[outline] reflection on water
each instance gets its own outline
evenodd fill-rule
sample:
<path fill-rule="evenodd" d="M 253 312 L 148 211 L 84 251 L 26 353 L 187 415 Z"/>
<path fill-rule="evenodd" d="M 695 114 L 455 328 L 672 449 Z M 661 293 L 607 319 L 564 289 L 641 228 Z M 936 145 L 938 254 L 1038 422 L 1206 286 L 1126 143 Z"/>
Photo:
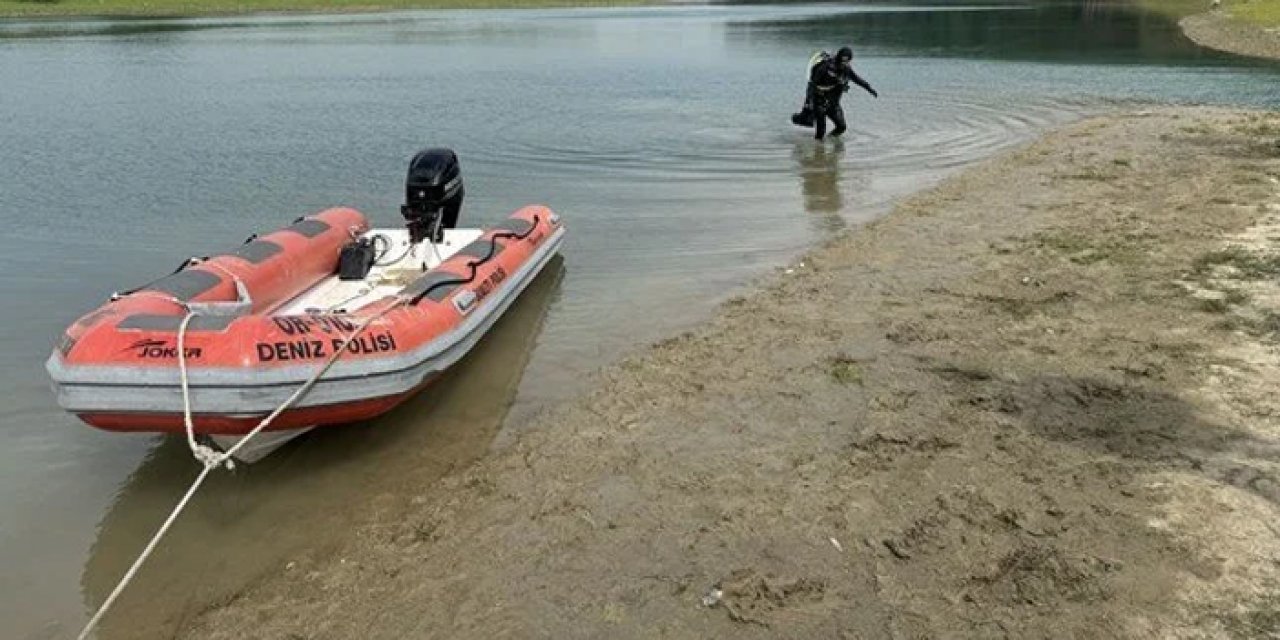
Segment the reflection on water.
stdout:
<path fill-rule="evenodd" d="M 804 42 L 813 46 L 832 47 L 844 42 L 853 45 L 856 63 L 859 55 L 880 55 L 904 52 L 916 57 L 969 57 L 993 59 L 1106 63 L 1214 64 L 1234 57 L 1197 47 L 1168 18 L 1145 12 L 1126 1 L 1094 2 L 991 3 L 984 6 L 949 5 L 946 10 L 935 10 L 927 3 L 917 3 L 920 10 L 890 12 L 852 9 L 820 20 L 753 20 L 732 24 L 730 33 L 736 37 L 779 42 Z"/>
<path fill-rule="evenodd" d="M 804 140 L 796 142 L 794 154 L 798 165 L 804 209 L 817 220 L 817 232 L 830 235 L 843 228 L 846 223 L 841 214 L 845 202 L 842 195 L 841 174 L 841 162 L 845 152 L 845 141 L 841 138 L 836 138 L 828 143 Z"/>
<path fill-rule="evenodd" d="M 313 431 L 259 463 L 213 475 L 108 615 L 99 634 L 104 638 L 172 637 L 184 621 L 210 603 L 224 602 L 261 576 L 283 571 L 288 561 L 323 552 L 374 511 L 392 509 L 430 488 L 432 482 L 450 470 L 467 464 L 486 451 L 512 401 L 548 309 L 558 294 L 564 269 L 562 257 L 549 263 L 473 352 L 437 382 L 384 417 L 363 424 Z M 101 523 L 81 580 L 87 608 L 97 609 L 198 470 L 181 439 L 174 437 L 157 447 L 127 482 Z"/>

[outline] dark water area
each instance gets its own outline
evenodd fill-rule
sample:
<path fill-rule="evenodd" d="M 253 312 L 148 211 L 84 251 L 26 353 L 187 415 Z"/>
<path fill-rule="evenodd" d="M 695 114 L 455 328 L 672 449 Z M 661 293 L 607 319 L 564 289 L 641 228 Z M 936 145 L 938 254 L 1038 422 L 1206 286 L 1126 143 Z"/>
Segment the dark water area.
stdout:
<path fill-rule="evenodd" d="M 987 4 L 986 10 L 961 10 L 965 5 L 951 4 L 952 11 L 935 11 L 936 5 L 920 5 L 895 13 L 866 12 L 846 13 L 818 23 L 782 20 L 747 23 L 746 29 L 771 39 L 833 42 L 847 40 L 886 51 L 910 51 L 912 56 L 969 57 L 980 59 L 1106 64 L 1214 65 L 1230 59 L 1237 64 L 1247 64 L 1247 60 L 1203 49 L 1184 37 L 1168 19 L 1140 11 L 1126 2 L 1034 3 Z"/>
<path fill-rule="evenodd" d="M 462 224 L 486 225 L 533 201 L 562 212 L 571 232 L 563 257 L 446 381 L 384 419 L 305 438 L 260 465 L 240 470 L 209 487 L 127 594 L 103 637 L 167 637 L 188 617 L 301 554 L 322 552 L 377 511 L 390 509 L 529 426 L 531 416 L 579 391 L 591 372 L 630 349 L 704 320 L 719 302 L 830 234 L 884 214 L 895 200 L 1062 123 L 1115 108 L 1152 104 L 1280 105 L 1280 67 L 1199 49 L 1168 22 L 1117 4 L 759 4 L 564 10 L 411 12 L 362 15 L 139 20 L 0 21 L 0 294 L 7 300 L 0 387 L 0 561 L 0 637 L 72 637 L 197 471 L 181 443 L 150 436 L 106 434 L 78 424 L 55 407 L 42 364 L 63 327 L 119 289 L 154 278 L 188 256 L 213 253 L 325 206 L 355 205 L 382 226 L 397 225 L 405 163 L 419 147 L 442 145 L 458 150 L 469 189 Z M 805 63 L 814 50 L 853 46 L 855 67 L 881 91 L 878 101 L 853 90 L 844 100 L 851 127 L 843 140 L 818 144 L 787 120 L 802 100 Z"/>

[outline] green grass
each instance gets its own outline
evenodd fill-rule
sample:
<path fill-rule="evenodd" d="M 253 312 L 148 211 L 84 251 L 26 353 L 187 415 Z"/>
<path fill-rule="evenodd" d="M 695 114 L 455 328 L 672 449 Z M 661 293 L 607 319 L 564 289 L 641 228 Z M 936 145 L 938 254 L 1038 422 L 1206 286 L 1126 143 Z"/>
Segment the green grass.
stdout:
<path fill-rule="evenodd" d="M 1236 2 L 1230 3 L 1233 15 L 1249 22 L 1267 27 L 1280 26 L 1280 3 L 1273 0 L 1253 0 L 1243 4 Z"/>
<path fill-rule="evenodd" d="M 1066 231 L 1037 233 L 1030 238 L 1031 243 L 1037 247 L 1050 250 L 1063 255 L 1073 263 L 1083 265 L 1105 262 L 1122 264 L 1135 262 L 1141 259 L 1146 249 L 1147 240 L 1139 237 L 1111 234 L 1105 234 L 1098 236 L 1089 236 Z"/>
<path fill-rule="evenodd" d="M 1103 182 L 1112 180 L 1118 177 L 1117 175 L 1094 168 L 1086 168 L 1078 172 L 1067 174 L 1062 174 L 1058 177 L 1071 180 L 1092 181 L 1101 181 Z"/>
<path fill-rule="evenodd" d="M 1263 27 L 1271 27 L 1280 26 L 1280 3 L 1273 0 L 1223 0 L 1220 10 L 1229 13 L 1238 19 Z M 1190 15 L 1204 13 L 1211 10 L 1210 2 L 1206 0 L 1139 0 L 1140 4 L 1148 10 L 1177 20 Z"/>
<path fill-rule="evenodd" d="M 1252 328 L 1252 324 L 1244 319 L 1234 315 L 1223 318 L 1211 325 L 1213 329 L 1224 331 L 1232 332 L 1240 330 L 1248 330 Z"/>
<path fill-rule="evenodd" d="M 1280 136 L 1280 124 L 1264 121 L 1255 121 L 1250 123 L 1242 124 L 1235 126 L 1234 129 L 1239 134 L 1257 137 L 1265 137 Z"/>
<path fill-rule="evenodd" d="M 1209 313 L 1225 313 L 1230 310 L 1230 306 L 1225 300 L 1218 298 L 1209 298 L 1205 299 L 1200 299 L 1198 305 L 1200 310 Z"/>
<path fill-rule="evenodd" d="M 1205 12 L 1210 9 L 1210 3 L 1206 0 L 1139 0 L 1139 4 L 1147 10 L 1176 20 L 1186 16 Z"/>
<path fill-rule="evenodd" d="M 1252 336 L 1264 338 L 1273 339 L 1280 334 L 1280 315 L 1264 310 L 1259 317 L 1234 314 L 1226 316 L 1213 324 L 1213 328 L 1226 331 L 1242 331 Z"/>
<path fill-rule="evenodd" d="M 167 17 L 247 14 L 277 12 L 304 13 L 381 11 L 411 9 L 460 9 L 527 8 L 569 6 L 618 6 L 648 4 L 645 0 L 0 0 L 0 17 L 55 17 L 78 16 Z"/>
<path fill-rule="evenodd" d="M 833 380 L 843 385 L 861 384 L 863 379 L 862 369 L 857 361 L 842 354 L 832 359 L 830 366 L 829 373 Z"/>
<path fill-rule="evenodd" d="M 1198 302 L 1198 306 L 1201 311 L 1212 313 L 1227 313 L 1234 306 L 1238 306 L 1247 303 L 1250 299 L 1250 295 L 1246 292 L 1239 289 L 1231 288 L 1223 292 L 1223 297 L 1207 298 L 1200 298 Z"/>
<path fill-rule="evenodd" d="M 1230 289 L 1225 292 L 1223 300 L 1227 303 L 1233 305 L 1240 305 L 1246 303 L 1250 300 L 1250 295 L 1245 291 L 1238 289 Z"/>

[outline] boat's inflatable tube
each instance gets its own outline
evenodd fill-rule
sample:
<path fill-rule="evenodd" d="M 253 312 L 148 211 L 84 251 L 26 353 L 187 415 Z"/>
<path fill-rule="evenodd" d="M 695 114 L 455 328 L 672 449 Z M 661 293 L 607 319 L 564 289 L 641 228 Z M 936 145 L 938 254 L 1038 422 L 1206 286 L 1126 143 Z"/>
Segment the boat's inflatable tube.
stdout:
<path fill-rule="evenodd" d="M 277 313 L 285 304 L 334 275 L 342 246 L 369 229 L 364 215 L 352 209 L 331 209 L 251 241 L 236 250 L 196 264 L 108 302 L 71 325 L 46 364 L 60 405 L 96 428 L 125 431 L 182 431 L 182 404 L 178 370 L 177 331 L 188 310 L 204 304 L 208 311 L 191 319 L 184 339 L 196 433 L 233 435 L 245 433 L 306 381 L 356 327 L 373 314 L 386 313 L 349 345 L 345 354 L 300 403 L 273 422 L 270 430 L 350 422 L 382 414 L 432 380 L 471 348 L 558 250 L 565 231 L 558 216 L 545 207 L 533 206 L 519 211 L 408 284 L 361 307 L 333 313 Z M 217 311 L 218 302 L 232 308 L 237 300 L 245 310 L 238 315 Z M 397 303 L 407 296 L 414 303 Z"/>

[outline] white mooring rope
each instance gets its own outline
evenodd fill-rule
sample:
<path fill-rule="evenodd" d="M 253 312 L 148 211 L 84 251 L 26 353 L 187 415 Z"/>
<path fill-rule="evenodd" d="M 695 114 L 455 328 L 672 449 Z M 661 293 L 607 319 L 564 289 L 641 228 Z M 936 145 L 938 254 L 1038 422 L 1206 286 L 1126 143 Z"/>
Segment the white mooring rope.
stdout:
<path fill-rule="evenodd" d="M 170 298 L 188 311 L 178 328 L 177 347 L 183 403 L 184 423 L 188 444 L 194 456 L 203 466 L 200 473 L 108 597 L 78 635 L 78 640 L 86 640 L 122 592 L 132 580 L 211 472 L 225 463 L 229 469 L 233 467 L 232 456 L 254 437 L 269 426 L 277 417 L 306 395 L 340 358 L 350 343 L 365 331 L 370 325 L 410 299 L 398 295 L 395 302 L 367 319 L 356 328 L 329 357 L 320 369 L 252 430 L 227 451 L 220 453 L 209 447 L 195 441 L 185 355 L 185 334 L 191 320 L 198 314 L 180 301 Z"/>

